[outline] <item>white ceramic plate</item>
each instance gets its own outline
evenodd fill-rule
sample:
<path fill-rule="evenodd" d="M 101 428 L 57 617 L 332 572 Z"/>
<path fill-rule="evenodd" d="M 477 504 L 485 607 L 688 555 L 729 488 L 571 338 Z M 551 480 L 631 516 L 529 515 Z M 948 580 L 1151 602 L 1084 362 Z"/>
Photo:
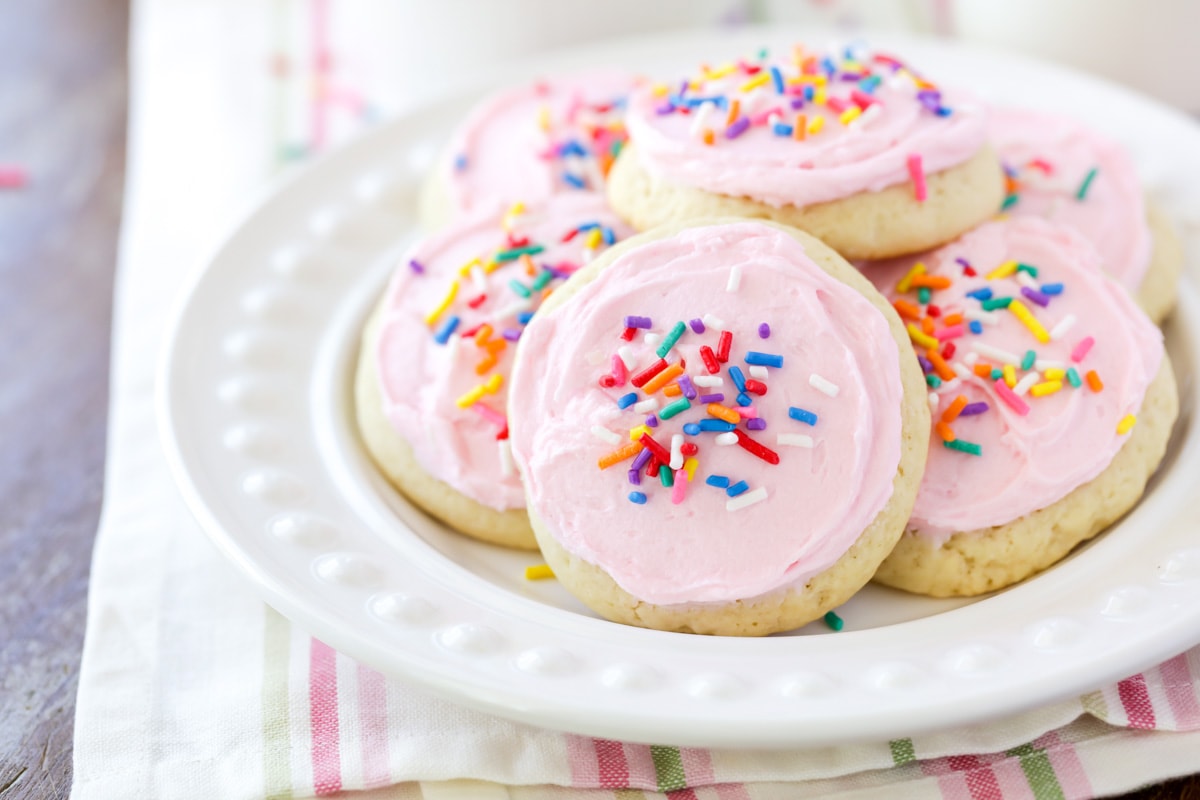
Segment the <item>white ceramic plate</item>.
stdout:
<path fill-rule="evenodd" d="M 840 610 L 847 628 L 837 635 L 816 624 L 792 635 L 753 640 L 691 636 L 636 629 L 598 620 L 554 582 L 525 582 L 522 573 L 538 556 L 503 551 L 453 535 L 411 507 L 376 475 L 356 438 L 352 421 L 351 375 L 359 328 L 402 247 L 415 237 L 415 193 L 434 153 L 471 98 L 457 98 L 398 119 L 318 163 L 275 194 L 230 238 L 199 279 L 182 307 L 163 362 L 159 409 L 171 460 L 188 502 L 213 540 L 273 606 L 334 647 L 391 675 L 421 683 L 457 701 L 530 723 L 592 735 L 671 744 L 768 747 L 883 739 L 983 720 L 1096 688 L 1200 642 L 1200 527 L 1193 502 L 1200 461 L 1194 376 L 1200 373 L 1200 303 L 1188 284 L 1167 335 L 1182 390 L 1182 415 L 1170 453 L 1151 489 L 1136 510 L 1099 540 L 1040 577 L 992 597 L 971 601 L 936 601 L 870 586 Z M 1090 121 L 1128 144 L 1160 202 L 1178 218 L 1200 209 L 1200 128 L 1179 114 L 1110 85 L 1027 60 L 936 43 L 883 40 L 932 75 L 950 75 L 990 99 L 1057 109 Z M 797 35 L 761 32 L 633 40 L 522 69 L 524 76 L 605 61 L 670 76 L 680 65 L 797 41 Z"/>

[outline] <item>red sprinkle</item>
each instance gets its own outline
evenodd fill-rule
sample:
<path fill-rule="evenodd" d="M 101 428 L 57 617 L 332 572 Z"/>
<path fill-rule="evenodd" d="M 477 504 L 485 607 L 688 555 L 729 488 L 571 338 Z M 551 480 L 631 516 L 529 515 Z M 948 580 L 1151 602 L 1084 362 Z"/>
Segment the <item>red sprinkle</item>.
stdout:
<path fill-rule="evenodd" d="M 656 375 L 666 369 L 668 365 L 666 361 L 660 358 L 642 371 L 636 374 L 630 379 L 630 383 L 635 387 L 640 388 L 643 386 Z M 670 461 L 668 457 L 665 461 Z"/>
<path fill-rule="evenodd" d="M 699 450 L 698 446 L 691 442 L 685 442 L 680 449 L 681 453 L 685 456 L 693 456 L 697 454 Z"/>
<path fill-rule="evenodd" d="M 720 367 L 716 357 L 711 348 L 707 345 L 702 345 L 699 349 L 700 355 L 709 374 L 716 374 L 720 371 Z"/>
<path fill-rule="evenodd" d="M 670 463 L 671 457 L 670 452 L 657 443 L 649 433 L 642 433 L 640 440 L 643 445 L 662 463 L 666 464 Z"/>
<path fill-rule="evenodd" d="M 578 229 L 573 229 L 563 236 L 561 240 L 562 243 L 570 242 L 574 237 L 578 235 L 579 231 Z"/>
<path fill-rule="evenodd" d="M 724 363 L 728 362 L 733 337 L 731 332 L 727 330 L 721 332 L 716 353 L 717 362 Z"/>
<path fill-rule="evenodd" d="M 486 292 L 474 298 L 468 302 L 468 306 L 472 308 L 478 308 L 482 303 L 486 301 L 487 297 Z"/>
<path fill-rule="evenodd" d="M 632 341 L 636 333 L 637 329 L 633 328 L 625 328 L 621 335 L 621 338 L 627 341 Z"/>
<path fill-rule="evenodd" d="M 934 304 L 929 304 L 926 309 L 929 316 L 933 318 L 937 318 L 941 315 L 941 311 L 940 307 Z"/>
<path fill-rule="evenodd" d="M 778 464 L 780 459 L 777 453 L 753 439 L 740 429 L 735 429 L 734 432 L 737 437 L 739 445 L 750 453 L 771 464 Z"/>
<path fill-rule="evenodd" d="M 613 388 L 616 384 L 616 379 L 610 374 L 604 374 L 599 379 L 599 385 L 603 388 Z"/>
<path fill-rule="evenodd" d="M 657 457 L 652 456 L 646 465 L 646 473 L 648 477 L 657 477 L 659 472 L 660 465 L 661 463 Z"/>
<path fill-rule="evenodd" d="M 969 266 L 964 266 L 963 271 L 963 275 L 970 277 L 974 277 L 978 275 L 977 271 L 973 267 Z"/>
<path fill-rule="evenodd" d="M 748 379 L 744 381 L 745 392 L 762 396 L 767 393 L 767 385 L 755 379 Z"/>
<path fill-rule="evenodd" d="M 499 441 L 503 440 L 507 440 L 509 437 L 509 431 L 507 422 L 504 427 L 497 433 L 495 438 Z"/>
<path fill-rule="evenodd" d="M 946 343 L 942 351 L 942 355 L 944 359 L 948 359 L 953 358 L 957 348 L 953 342 L 946 342 Z"/>

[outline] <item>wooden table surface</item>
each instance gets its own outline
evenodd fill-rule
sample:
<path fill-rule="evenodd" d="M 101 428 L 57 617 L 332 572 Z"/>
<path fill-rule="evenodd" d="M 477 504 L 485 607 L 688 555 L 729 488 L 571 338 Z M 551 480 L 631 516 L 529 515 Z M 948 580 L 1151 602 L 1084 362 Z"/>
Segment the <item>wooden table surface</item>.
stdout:
<path fill-rule="evenodd" d="M 73 716 L 85 619 L 88 569 L 101 504 L 107 404 L 111 297 L 124 182 L 129 0 L 0 0 L 0 165 L 18 164 L 30 171 L 30 183 L 23 189 L 0 189 L 0 315 L 4 333 L 0 343 L 0 438 L 0 681 L 0 799 L 66 798 L 71 785 Z M 1175 781 L 1131 795 L 1141 800 L 1182 797 L 1200 799 L 1200 777 Z"/>

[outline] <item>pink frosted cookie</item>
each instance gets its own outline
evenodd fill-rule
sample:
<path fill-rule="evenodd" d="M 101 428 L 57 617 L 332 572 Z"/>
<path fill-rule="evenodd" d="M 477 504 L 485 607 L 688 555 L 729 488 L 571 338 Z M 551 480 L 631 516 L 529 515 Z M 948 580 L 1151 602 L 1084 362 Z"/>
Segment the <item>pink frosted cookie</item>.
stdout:
<path fill-rule="evenodd" d="M 909 267 L 875 268 L 874 277 L 904 319 L 927 382 L 934 425 L 927 467 L 906 533 L 875 577 L 879 582 L 916 592 L 940 596 L 976 594 L 1007 586 L 1053 564 L 1078 544 L 1101 531 L 1135 504 L 1163 455 L 1177 409 L 1175 385 L 1161 334 L 1119 285 L 1100 272 L 1098 251 L 1072 228 L 1024 218 L 986 224 Z"/>
<path fill-rule="evenodd" d="M 358 366 L 356 394 L 359 427 L 368 450 L 391 482 L 424 509 L 466 534 L 499 544 L 532 549 L 536 546 L 525 512 L 523 488 L 511 465 L 505 409 L 509 373 L 516 344 L 540 305 L 568 276 L 629 231 L 596 194 L 582 194 L 527 208 L 518 205 L 505 214 L 484 214 L 465 219 L 418 243 L 403 257 L 382 300 L 366 326 Z"/>
<path fill-rule="evenodd" d="M 823 244 L 804 233 L 770 223 L 725 219 L 679 224 L 646 233 L 618 246 L 571 279 L 527 328 L 513 373 L 509 402 L 513 457 L 526 482 L 528 510 L 541 550 L 560 581 L 595 611 L 615 621 L 667 630 L 758 636 L 795 628 L 832 610 L 862 586 L 892 547 L 907 518 L 924 458 L 928 416 L 919 369 L 899 348 L 908 346 L 898 318 L 853 268 Z"/>
<path fill-rule="evenodd" d="M 1073 227 L 1097 246 L 1103 268 L 1132 294 L 1153 320 L 1161 321 L 1174 305 L 1182 254 L 1170 225 L 1157 213 L 1149 216 L 1138 176 L 1129 155 L 1120 146 L 1070 118 L 1028 110 L 994 108 L 989 119 L 989 135 L 1007 173 L 1007 194 L 1001 208 L 1013 216 L 1035 216 Z"/>
<path fill-rule="evenodd" d="M 847 258 L 883 258 L 920 251 L 948 241 L 992 215 L 1003 198 L 1002 171 L 986 140 L 985 110 L 958 91 L 940 88 L 893 56 L 872 52 L 817 53 L 796 47 L 793 52 L 701 68 L 681 80 L 638 88 L 630 97 L 626 122 L 631 140 L 609 178 L 609 198 L 614 207 L 637 228 L 717 213 L 777 220 L 813 233 Z"/>
<path fill-rule="evenodd" d="M 626 96 L 634 85 L 633 76 L 615 69 L 559 76 L 501 90 L 475 107 L 454 133 L 421 198 L 422 221 L 427 227 L 434 228 L 461 214 L 505 207 L 515 201 L 536 202 L 559 194 L 581 192 L 603 192 L 606 176 L 626 137 L 623 121 Z"/>

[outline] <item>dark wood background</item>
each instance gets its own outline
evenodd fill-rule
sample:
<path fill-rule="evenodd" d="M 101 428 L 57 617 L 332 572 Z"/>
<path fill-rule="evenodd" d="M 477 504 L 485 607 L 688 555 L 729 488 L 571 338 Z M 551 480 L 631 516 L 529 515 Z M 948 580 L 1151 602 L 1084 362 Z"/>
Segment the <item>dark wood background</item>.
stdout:
<path fill-rule="evenodd" d="M 0 483 L 0 799 L 67 798 L 71 783 L 73 714 L 85 620 L 88 571 L 101 502 L 107 406 L 111 297 L 124 180 L 129 0 L 0 0 L 0 164 L 20 164 L 30 172 L 30 184 L 21 190 L 0 190 Z M 1200 800 L 1200 778 L 1172 782 L 1130 796 L 1142 800 L 1183 797 Z"/>

